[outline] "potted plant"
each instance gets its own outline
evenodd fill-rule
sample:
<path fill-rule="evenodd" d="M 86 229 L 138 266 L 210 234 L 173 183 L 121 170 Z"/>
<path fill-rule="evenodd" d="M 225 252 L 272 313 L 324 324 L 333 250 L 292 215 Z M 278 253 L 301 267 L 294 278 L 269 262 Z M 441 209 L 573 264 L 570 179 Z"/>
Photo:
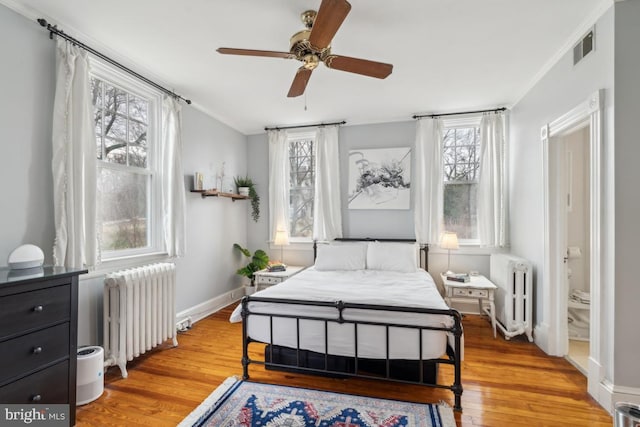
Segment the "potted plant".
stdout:
<path fill-rule="evenodd" d="M 255 288 L 254 273 L 267 267 L 269 262 L 269 258 L 265 251 L 259 249 L 255 251 L 253 255 L 251 253 L 248 249 L 242 247 L 238 244 L 234 243 L 233 247 L 241 252 L 245 257 L 252 259 L 246 266 L 241 268 L 236 271 L 237 274 L 244 276 L 250 279 L 250 284 L 251 290 L 247 293 L 252 293 Z"/>
<path fill-rule="evenodd" d="M 260 214 L 260 209 L 259 204 L 260 202 L 260 198 L 255 189 L 255 185 L 252 180 L 252 179 L 247 176 L 243 177 L 237 175 L 234 179 L 236 190 L 240 195 L 248 196 L 251 200 L 252 214 L 252 219 L 256 222 L 258 222 Z"/>

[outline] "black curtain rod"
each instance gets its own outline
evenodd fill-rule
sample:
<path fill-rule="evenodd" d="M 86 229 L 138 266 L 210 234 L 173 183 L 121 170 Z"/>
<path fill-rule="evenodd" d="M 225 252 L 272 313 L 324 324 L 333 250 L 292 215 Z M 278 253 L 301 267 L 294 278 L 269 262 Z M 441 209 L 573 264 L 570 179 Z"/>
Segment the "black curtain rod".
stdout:
<path fill-rule="evenodd" d="M 436 114 L 420 115 L 416 115 L 412 116 L 414 120 L 415 119 L 423 118 L 428 117 L 433 118 L 445 116 L 472 114 L 490 112 L 498 112 L 507 110 L 507 108 L 503 107 L 500 108 L 492 109 L 461 112 L 450 113 Z"/>
<path fill-rule="evenodd" d="M 191 100 L 187 99 L 141 75 L 116 61 L 97 51 L 65 33 L 61 30 L 57 28 L 57 25 L 52 26 L 44 19 L 41 18 L 36 20 L 41 26 L 46 28 L 50 33 L 50 38 L 53 39 L 52 35 L 55 34 L 74 44 L 109 63 L 132 75 L 138 79 L 148 84 L 177 99 L 184 100 L 187 104 L 191 104 Z"/>
<path fill-rule="evenodd" d="M 315 124 L 303 125 L 294 126 L 276 127 L 265 127 L 264 129 L 265 131 L 274 130 L 278 130 L 293 129 L 297 128 L 318 127 L 334 125 L 342 125 L 346 124 L 346 121 L 340 121 L 342 122 L 324 123 Z"/>

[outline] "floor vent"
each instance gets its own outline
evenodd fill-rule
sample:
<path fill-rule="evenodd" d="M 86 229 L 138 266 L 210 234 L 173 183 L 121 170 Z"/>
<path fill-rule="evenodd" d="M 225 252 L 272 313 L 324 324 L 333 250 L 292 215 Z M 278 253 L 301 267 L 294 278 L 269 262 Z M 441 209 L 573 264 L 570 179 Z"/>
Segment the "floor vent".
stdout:
<path fill-rule="evenodd" d="M 579 62 L 591 52 L 594 50 L 594 30 L 592 29 L 574 46 L 573 51 L 573 62 L 575 66 Z"/>

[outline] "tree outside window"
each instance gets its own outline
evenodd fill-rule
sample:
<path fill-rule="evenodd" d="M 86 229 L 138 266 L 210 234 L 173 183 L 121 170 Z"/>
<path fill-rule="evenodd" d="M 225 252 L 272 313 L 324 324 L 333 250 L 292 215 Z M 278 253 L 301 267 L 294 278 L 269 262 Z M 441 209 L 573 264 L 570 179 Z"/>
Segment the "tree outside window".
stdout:
<path fill-rule="evenodd" d="M 460 239 L 471 240 L 478 239 L 477 218 L 477 184 L 479 168 L 480 140 L 480 131 L 478 126 L 472 127 L 456 127 L 446 128 L 443 137 L 444 202 L 444 224 L 446 230 L 456 232 Z"/>
<path fill-rule="evenodd" d="M 98 226 L 100 233 L 100 245 L 102 251 L 117 251 L 150 247 L 150 213 L 152 172 L 149 166 L 148 132 L 150 101 L 121 88 L 109 82 L 93 77 L 91 83 L 96 141 L 96 153 L 98 160 Z"/>
<path fill-rule="evenodd" d="M 289 140 L 290 181 L 289 226 L 290 236 L 294 238 L 311 239 L 313 235 L 314 188 L 315 184 L 315 166 L 314 143 L 313 137 L 300 137 Z"/>

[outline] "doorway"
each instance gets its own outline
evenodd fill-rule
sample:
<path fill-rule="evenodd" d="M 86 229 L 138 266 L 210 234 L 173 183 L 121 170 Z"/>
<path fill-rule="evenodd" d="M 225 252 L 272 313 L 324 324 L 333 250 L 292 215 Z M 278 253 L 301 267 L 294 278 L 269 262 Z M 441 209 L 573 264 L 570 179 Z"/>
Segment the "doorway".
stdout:
<path fill-rule="evenodd" d="M 539 284 L 541 294 L 543 320 L 536 328 L 537 336 L 536 341 L 548 354 L 566 357 L 569 353 L 569 327 L 568 317 L 570 302 L 570 286 L 580 284 L 581 289 L 588 288 L 589 314 L 583 313 L 588 321 L 588 355 L 583 372 L 587 375 L 589 393 L 596 398 L 599 385 L 605 376 L 601 361 L 600 339 L 604 318 L 600 315 L 602 287 L 601 268 L 602 263 L 601 244 L 601 196 L 602 188 L 601 163 L 601 115 L 603 94 L 599 90 L 573 109 L 542 127 L 541 134 L 543 149 L 544 212 L 544 259 L 542 269 L 542 280 Z M 584 208 L 587 212 L 583 219 L 586 223 L 585 239 L 579 243 L 570 243 L 569 231 L 570 227 L 569 210 L 576 201 L 575 186 L 567 175 L 568 159 L 576 166 L 576 153 L 568 153 L 568 139 L 582 140 L 581 145 L 588 153 L 583 181 L 585 186 Z M 583 266 L 573 270 L 576 259 L 583 259 Z M 583 279 L 578 279 L 575 275 L 578 271 L 585 272 Z M 572 201 L 568 198 L 570 193 L 574 193 Z"/>
<path fill-rule="evenodd" d="M 557 143 L 562 145 L 564 150 L 565 173 L 562 177 L 567 181 L 562 187 L 566 189 L 565 205 L 566 211 L 566 254 L 565 258 L 566 276 L 566 292 L 568 296 L 567 312 L 568 330 L 568 344 L 567 359 L 586 376 L 588 371 L 591 293 L 589 272 L 590 268 L 590 216 L 589 207 L 590 191 L 589 124 L 585 122 L 585 126 L 562 137 Z"/>

